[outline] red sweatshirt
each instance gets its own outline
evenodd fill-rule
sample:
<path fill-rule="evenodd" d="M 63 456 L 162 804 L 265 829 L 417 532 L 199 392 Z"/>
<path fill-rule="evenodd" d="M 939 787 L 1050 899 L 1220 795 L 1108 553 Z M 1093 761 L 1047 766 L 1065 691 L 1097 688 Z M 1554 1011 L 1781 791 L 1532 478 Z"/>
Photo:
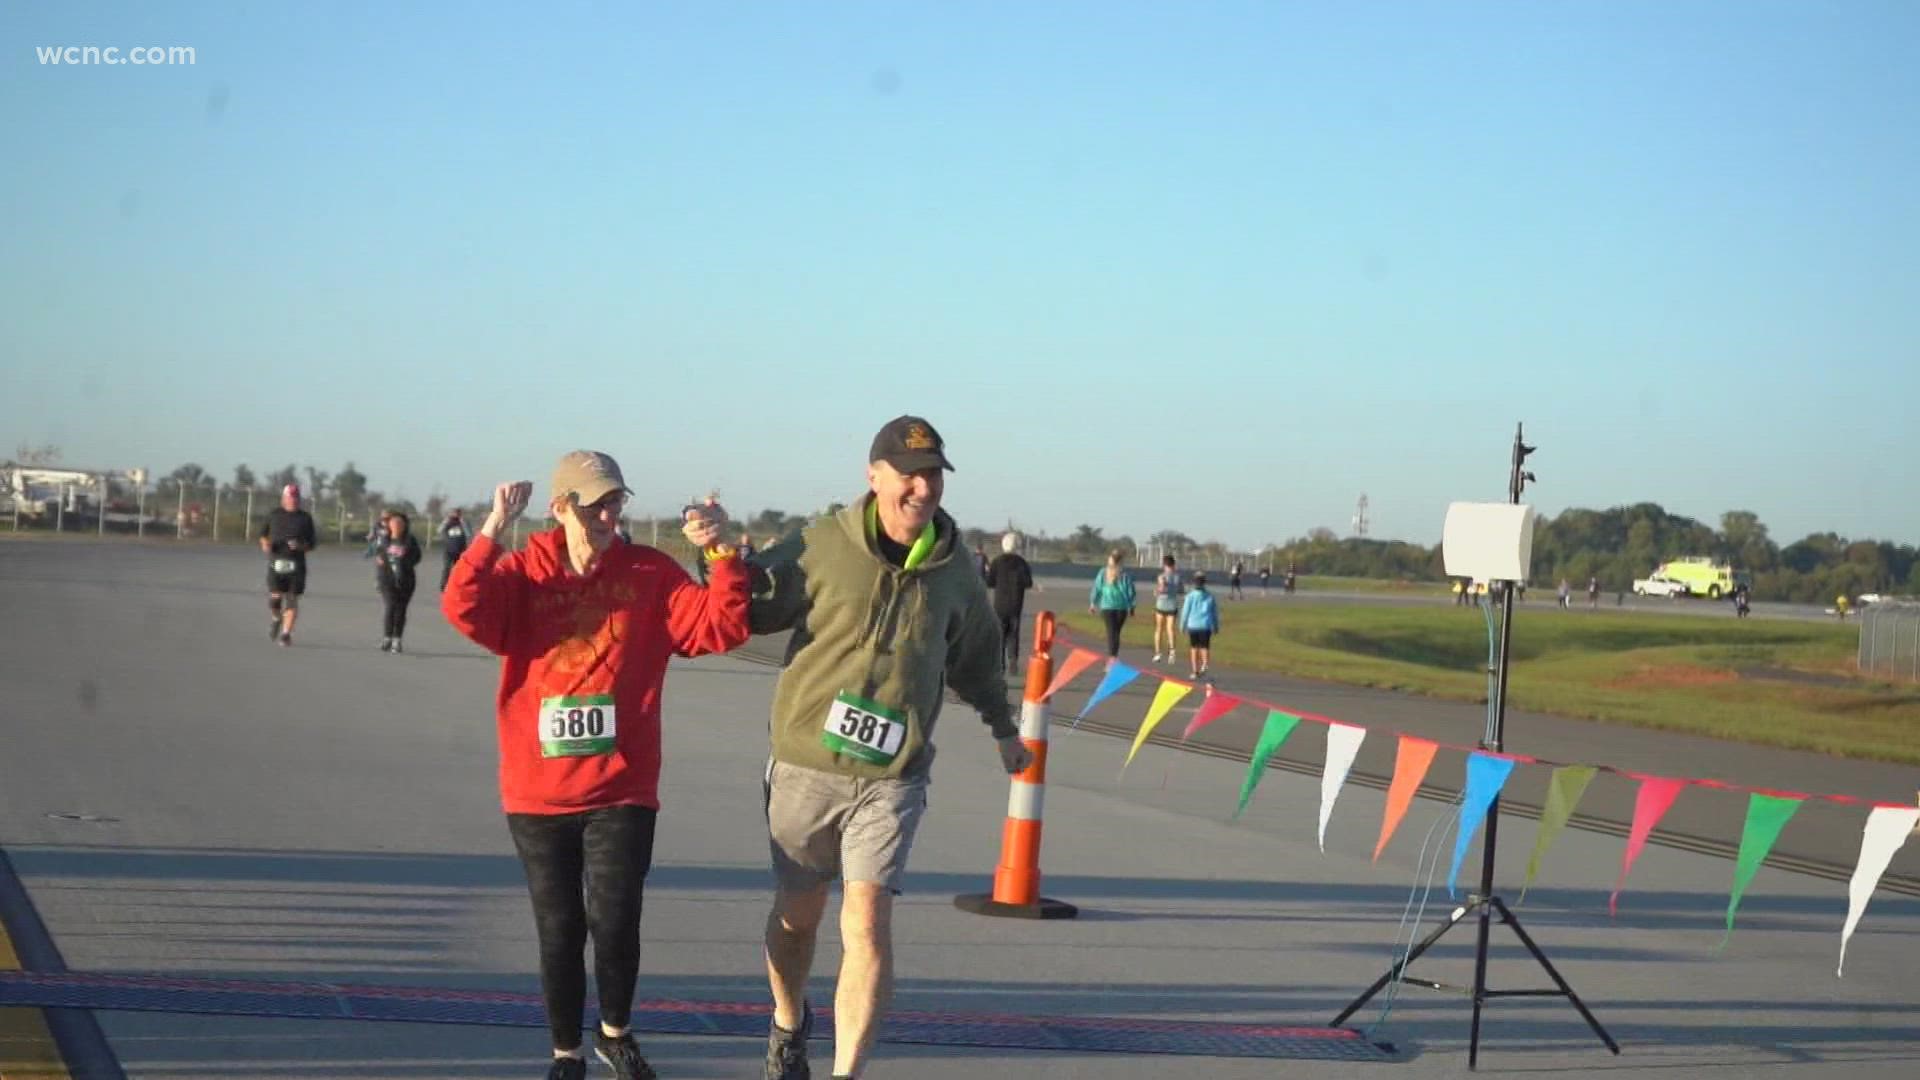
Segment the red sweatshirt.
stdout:
<path fill-rule="evenodd" d="M 666 554 L 645 545 L 615 543 L 584 579 L 566 565 L 564 530 L 558 528 L 532 536 L 525 551 L 508 553 L 492 539 L 478 536 L 453 568 L 441 601 L 442 612 L 460 632 L 503 659 L 496 705 L 502 804 L 507 813 L 560 814 L 616 805 L 658 806 L 658 780 L 661 762 L 661 696 L 668 658 L 729 651 L 748 640 L 748 570 L 737 556 L 710 564 L 710 587 L 701 587 Z"/>

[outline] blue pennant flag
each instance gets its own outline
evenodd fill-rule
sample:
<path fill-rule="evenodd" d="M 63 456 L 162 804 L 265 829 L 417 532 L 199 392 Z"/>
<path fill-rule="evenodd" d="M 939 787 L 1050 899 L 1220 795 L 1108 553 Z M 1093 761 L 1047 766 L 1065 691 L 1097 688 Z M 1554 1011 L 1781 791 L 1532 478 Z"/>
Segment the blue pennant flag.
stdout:
<path fill-rule="evenodd" d="M 1507 782 L 1515 766 L 1513 759 L 1494 757 L 1474 752 L 1467 759 L 1465 795 L 1462 802 L 1456 845 L 1448 880 L 1449 898 L 1453 897 L 1461 866 L 1474 834 L 1479 830 L 1492 803 Z"/>
<path fill-rule="evenodd" d="M 1116 660 L 1107 670 L 1102 680 L 1074 720 L 1073 728 L 1077 728 L 1078 724 L 1090 711 L 1129 683 L 1139 677 L 1140 671 Z"/>

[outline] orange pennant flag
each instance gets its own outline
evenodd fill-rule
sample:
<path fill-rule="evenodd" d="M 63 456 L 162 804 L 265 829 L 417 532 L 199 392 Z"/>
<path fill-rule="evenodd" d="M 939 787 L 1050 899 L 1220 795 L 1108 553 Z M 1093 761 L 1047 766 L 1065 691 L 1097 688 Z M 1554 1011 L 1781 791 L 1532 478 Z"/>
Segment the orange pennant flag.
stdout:
<path fill-rule="evenodd" d="M 1377 861 L 1406 814 L 1412 800 L 1430 767 L 1438 748 L 1438 743 L 1403 735 L 1398 742 L 1394 775 L 1388 792 L 1385 814 L 1373 858 Z"/>
<path fill-rule="evenodd" d="M 1052 696 L 1098 660 L 1098 655 L 1090 650 L 1075 648 L 1070 653 L 1041 698 L 1042 702 L 1049 700 Z"/>

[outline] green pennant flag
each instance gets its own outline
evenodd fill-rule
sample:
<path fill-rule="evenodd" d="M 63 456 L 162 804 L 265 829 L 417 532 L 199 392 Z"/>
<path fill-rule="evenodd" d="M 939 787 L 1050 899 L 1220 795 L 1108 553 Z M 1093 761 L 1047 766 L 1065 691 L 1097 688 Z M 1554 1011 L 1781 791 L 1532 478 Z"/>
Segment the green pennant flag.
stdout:
<path fill-rule="evenodd" d="M 1240 792 L 1239 801 L 1233 816 L 1236 820 L 1248 806 L 1255 788 L 1266 770 L 1270 761 L 1290 736 L 1300 722 L 1299 717 L 1271 710 L 1250 759 L 1249 767 Z"/>
<path fill-rule="evenodd" d="M 1526 892 L 1537 875 L 1544 854 L 1564 828 L 1587 787 L 1598 771 L 1595 767 L 1575 765 L 1556 768 L 1551 774 L 1546 802 L 1540 818 L 1536 841 L 1529 860 L 1518 903 L 1524 903 Z"/>
<path fill-rule="evenodd" d="M 1726 916 L 1726 930 L 1719 947 L 1724 948 L 1730 936 L 1739 902 L 1784 827 L 1802 805 L 1801 799 L 1752 793 L 1737 859 L 1734 883 Z"/>

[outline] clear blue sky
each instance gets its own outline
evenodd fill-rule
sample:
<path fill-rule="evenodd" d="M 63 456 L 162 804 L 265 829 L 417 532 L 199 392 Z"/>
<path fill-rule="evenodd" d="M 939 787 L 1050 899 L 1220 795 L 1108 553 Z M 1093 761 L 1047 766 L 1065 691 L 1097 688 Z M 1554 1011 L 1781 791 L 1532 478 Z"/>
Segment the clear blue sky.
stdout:
<path fill-rule="evenodd" d="M 1513 422 L 1528 423 L 1542 511 L 1649 501 L 1714 522 L 1724 509 L 1754 509 L 1783 541 L 1812 530 L 1920 542 L 1920 87 L 1920 4 L 1901 2 L 715 4 L 628 5 L 10 4 L 0 9 L 0 298 L 0 449 L 52 441 L 83 466 L 359 465 L 377 488 L 419 499 L 435 486 L 470 499 L 501 478 L 543 478 L 561 451 L 590 444 L 621 458 L 644 512 L 716 485 L 734 510 L 814 508 L 859 492 L 871 433 L 897 412 L 923 412 L 944 432 L 957 465 L 947 504 L 968 525 L 1016 521 L 1058 533 L 1084 521 L 1141 537 L 1165 527 L 1250 547 L 1325 525 L 1345 534 L 1357 495 L 1371 496 L 1375 535 L 1435 542 L 1447 500 L 1500 497 Z M 194 66 L 42 66 L 34 45 L 193 45 Z"/>

